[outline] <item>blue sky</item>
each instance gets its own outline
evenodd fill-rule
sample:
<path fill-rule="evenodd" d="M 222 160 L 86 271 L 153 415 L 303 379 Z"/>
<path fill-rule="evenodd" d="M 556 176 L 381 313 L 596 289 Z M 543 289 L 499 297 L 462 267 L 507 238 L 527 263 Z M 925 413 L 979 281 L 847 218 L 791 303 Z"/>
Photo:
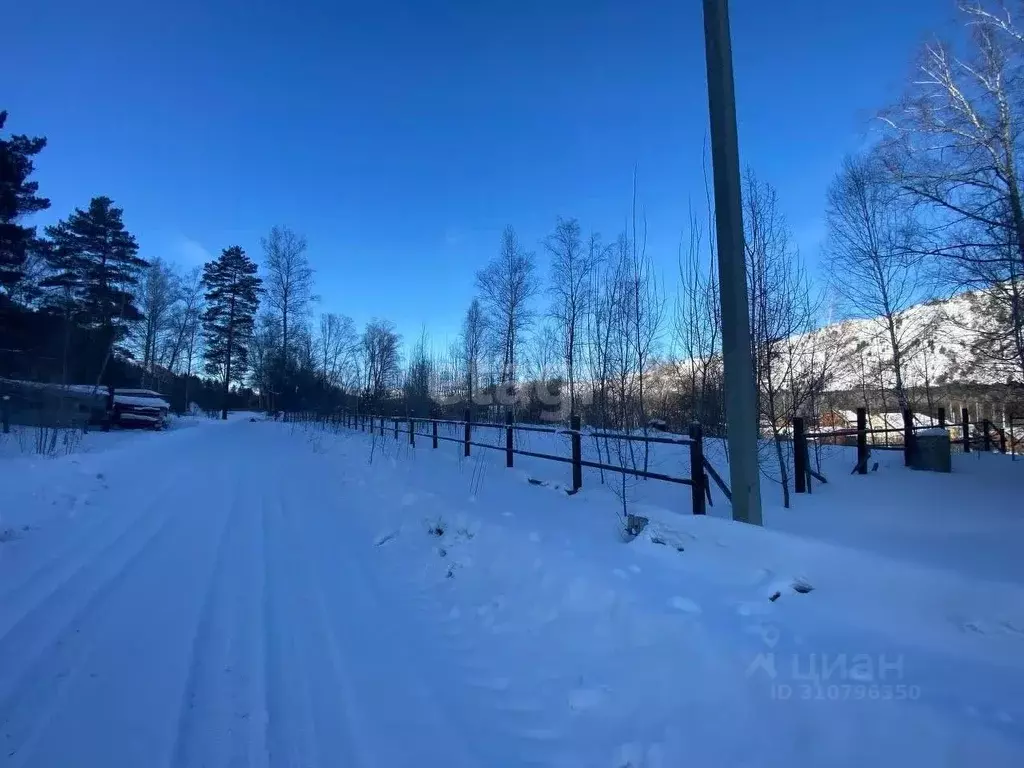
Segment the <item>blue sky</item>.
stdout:
<path fill-rule="evenodd" d="M 697 0 L 583 0 L 360 2 L 181 0 L 175 3 L 32 1 L 5 10 L 8 63 L 2 95 L 10 131 L 47 135 L 51 144 L 39 158 L 37 178 L 54 207 L 38 223 L 48 223 L 103 193 L 121 205 L 145 255 L 194 264 L 234 243 L 260 259 L 259 237 L 276 223 L 306 234 L 324 310 L 344 312 L 361 324 L 373 316 L 388 317 L 410 338 L 425 324 L 438 346 L 454 333 L 474 290 L 474 272 L 496 252 L 502 227 L 511 223 L 545 265 L 539 242 L 562 214 L 613 237 L 628 215 L 633 167 L 638 167 L 639 198 L 648 220 L 649 250 L 673 288 L 676 253 L 689 199 L 703 205 L 702 153 L 707 131 L 702 17 Z M 867 140 L 870 115 L 899 93 L 918 44 L 931 32 L 946 29 L 955 12 L 953 0 L 731 0 L 742 161 L 777 188 L 802 252 L 813 267 L 818 260 L 825 189 L 843 155 Z"/>

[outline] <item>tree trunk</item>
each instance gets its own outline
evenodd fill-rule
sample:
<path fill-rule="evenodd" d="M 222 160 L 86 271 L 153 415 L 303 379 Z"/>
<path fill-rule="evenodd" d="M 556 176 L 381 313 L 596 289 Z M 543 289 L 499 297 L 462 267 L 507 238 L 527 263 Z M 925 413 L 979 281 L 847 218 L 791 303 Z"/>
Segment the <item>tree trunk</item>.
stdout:
<path fill-rule="evenodd" d="M 893 365 L 895 377 L 895 385 L 896 393 L 899 405 L 901 411 L 909 407 L 909 402 L 904 388 L 902 372 L 902 354 L 899 343 L 896 336 L 895 321 L 895 316 L 891 314 L 886 317 L 887 327 L 893 355 Z"/>
<path fill-rule="evenodd" d="M 233 345 L 234 328 L 235 320 L 235 300 L 233 295 L 232 297 L 230 307 L 228 329 L 228 335 L 226 353 L 224 386 L 223 387 L 222 414 L 222 420 L 227 420 L 228 403 Z"/>

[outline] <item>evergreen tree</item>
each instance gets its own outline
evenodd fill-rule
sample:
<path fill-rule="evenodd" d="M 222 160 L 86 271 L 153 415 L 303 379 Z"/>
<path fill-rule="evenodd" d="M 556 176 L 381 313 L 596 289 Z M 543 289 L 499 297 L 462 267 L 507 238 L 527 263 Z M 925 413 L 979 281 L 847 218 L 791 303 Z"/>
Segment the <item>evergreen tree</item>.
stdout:
<path fill-rule="evenodd" d="M 35 228 L 22 226 L 17 223 L 21 217 L 49 208 L 50 200 L 37 196 L 38 182 L 28 181 L 34 169 L 32 158 L 46 146 L 46 139 L 41 137 L 31 138 L 24 135 L 13 135 L 8 139 L 0 138 L 0 287 L 8 290 L 23 278 L 27 255 L 37 242 Z M 7 111 L 0 111 L 0 132 L 4 127 L 7 116 Z"/>
<path fill-rule="evenodd" d="M 222 418 L 226 420 L 230 384 L 233 380 L 240 382 L 248 369 L 249 344 L 252 336 L 255 315 L 258 309 L 261 281 L 257 274 L 257 266 L 239 246 L 225 248 L 219 258 L 204 265 L 203 282 L 207 304 L 203 317 L 203 330 L 205 342 L 204 360 L 207 373 L 221 376 L 223 389 Z"/>
<path fill-rule="evenodd" d="M 149 263 L 137 256 L 138 247 L 134 237 L 126 230 L 122 218 L 123 212 L 107 197 L 92 198 L 88 210 L 76 209 L 67 219 L 45 229 L 51 241 L 47 256 L 52 273 L 44 282 L 47 287 L 56 288 L 62 303 L 74 304 L 79 323 L 104 330 L 112 343 L 122 337 L 130 324 L 142 318 L 133 289 L 137 285 L 141 271 Z"/>

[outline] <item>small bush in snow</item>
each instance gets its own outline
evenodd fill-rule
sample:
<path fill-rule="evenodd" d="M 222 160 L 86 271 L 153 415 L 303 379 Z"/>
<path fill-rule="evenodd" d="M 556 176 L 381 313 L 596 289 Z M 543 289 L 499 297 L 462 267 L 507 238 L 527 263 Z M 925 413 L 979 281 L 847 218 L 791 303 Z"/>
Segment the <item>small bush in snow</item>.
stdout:
<path fill-rule="evenodd" d="M 56 426 L 39 425 L 34 427 L 22 427 L 17 433 L 20 452 L 49 457 L 68 455 L 76 452 L 81 442 L 82 433 L 79 428 Z"/>

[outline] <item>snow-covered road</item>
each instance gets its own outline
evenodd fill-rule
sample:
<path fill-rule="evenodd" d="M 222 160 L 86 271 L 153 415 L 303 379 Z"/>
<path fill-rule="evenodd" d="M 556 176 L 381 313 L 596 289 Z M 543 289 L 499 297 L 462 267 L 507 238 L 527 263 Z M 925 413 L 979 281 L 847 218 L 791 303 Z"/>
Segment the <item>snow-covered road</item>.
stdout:
<path fill-rule="evenodd" d="M 54 460 L 15 459 L 0 470 L 0 766 L 109 768 L 267 766 L 381 768 L 507 768 L 536 765 L 564 768 L 674 768 L 679 765 L 840 766 L 928 764 L 1018 766 L 1024 754 L 1024 710 L 1016 694 L 1024 683 L 1024 602 L 1018 585 L 982 582 L 775 532 L 651 510 L 676 528 L 669 546 L 641 538 L 628 546 L 616 537 L 615 498 L 595 488 L 573 496 L 526 482 L 527 474 L 420 444 L 241 418 L 153 435 L 121 436 L 107 450 Z M 794 576 L 809 577 L 816 590 L 803 596 L 791 590 Z"/>
<path fill-rule="evenodd" d="M 436 660 L 425 659 L 401 625 L 401 614 L 363 567 L 367 539 L 354 537 L 344 501 L 316 493 L 322 484 L 302 455 L 282 451 L 271 432 L 240 422 L 169 437 L 167 446 L 153 441 L 108 463 L 86 514 L 31 532 L 33 547 L 7 547 L 0 568 L 0 762 L 6 765 L 157 766 L 354 766 L 471 765 L 462 751 L 466 738 L 445 736 L 451 728 L 430 684 L 438 678 Z"/>

